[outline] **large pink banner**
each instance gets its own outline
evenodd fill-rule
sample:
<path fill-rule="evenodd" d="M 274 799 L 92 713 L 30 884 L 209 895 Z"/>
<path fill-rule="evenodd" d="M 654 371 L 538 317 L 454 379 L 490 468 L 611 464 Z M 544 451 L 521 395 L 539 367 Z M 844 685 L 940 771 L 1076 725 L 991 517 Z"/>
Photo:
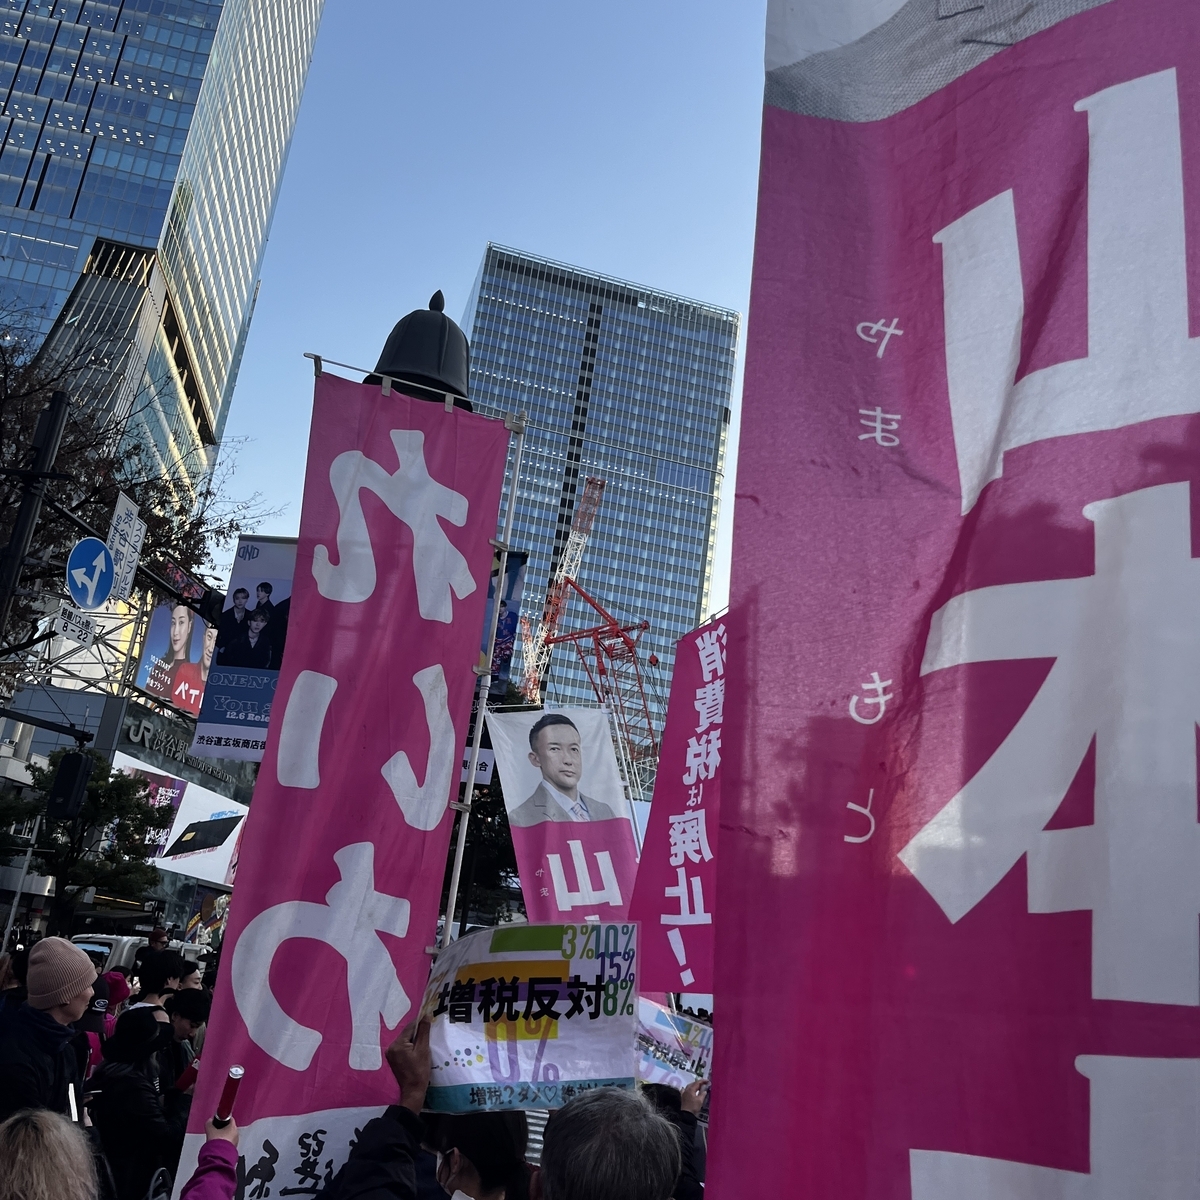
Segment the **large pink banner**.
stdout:
<path fill-rule="evenodd" d="M 344 1161 L 355 1128 L 396 1097 L 382 1049 L 419 1004 L 427 978 L 452 821 L 448 805 L 457 788 L 473 689 L 508 435 L 503 423 L 323 374 L 317 381 L 288 639 L 266 751 L 243 839 L 220 975 L 181 1178 L 232 1062 L 246 1069 L 236 1112 L 247 1179 L 302 1189 Z"/>
<path fill-rule="evenodd" d="M 708 1190 L 715 1197 L 784 1193 L 831 1200 L 1044 1200 L 1195 1196 L 1200 1172 L 1200 868 L 1196 732 L 1200 700 L 1200 7 L 1180 0 L 968 5 L 914 1 L 861 40 L 773 71 L 768 90 L 735 526 L 730 653 L 716 955 L 716 1069 Z M 783 36 L 806 6 L 773 4 L 774 53 L 800 54 L 803 39 Z"/>
<path fill-rule="evenodd" d="M 721 744 L 724 716 L 727 630 L 723 621 L 715 621 L 688 634 L 677 643 L 666 724 L 663 735 L 651 809 L 629 917 L 642 923 L 640 991 L 713 993 L 713 926 L 716 892 L 716 848 L 720 816 Z"/>

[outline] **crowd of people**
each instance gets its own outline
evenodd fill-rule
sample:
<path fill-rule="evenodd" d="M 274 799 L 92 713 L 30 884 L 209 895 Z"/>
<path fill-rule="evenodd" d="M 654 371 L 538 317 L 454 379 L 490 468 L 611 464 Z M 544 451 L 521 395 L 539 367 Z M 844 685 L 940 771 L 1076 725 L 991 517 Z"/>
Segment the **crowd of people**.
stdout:
<path fill-rule="evenodd" d="M 165 931 L 157 929 L 131 971 L 119 969 L 100 974 L 86 952 L 65 939 L 48 937 L 10 956 L 0 954 L 0 1200 L 153 1200 L 170 1195 L 179 1164 L 211 1002 L 197 968 L 167 947 Z M 696 1125 L 707 1091 L 702 1082 L 682 1090 L 649 1084 L 636 1093 L 610 1087 L 583 1092 L 552 1114 L 546 1125 L 539 1166 L 527 1162 L 529 1130 L 524 1112 L 436 1114 L 423 1111 L 431 1069 L 428 1022 L 406 1027 L 385 1056 L 398 1086 L 397 1101 L 360 1130 L 346 1163 L 318 1195 L 326 1200 L 574 1200 L 698 1200 L 704 1194 L 696 1157 Z M 209 1120 L 197 1165 L 180 1192 L 182 1200 L 232 1200 L 245 1194 L 244 1167 L 239 1174 L 237 1125 Z"/>

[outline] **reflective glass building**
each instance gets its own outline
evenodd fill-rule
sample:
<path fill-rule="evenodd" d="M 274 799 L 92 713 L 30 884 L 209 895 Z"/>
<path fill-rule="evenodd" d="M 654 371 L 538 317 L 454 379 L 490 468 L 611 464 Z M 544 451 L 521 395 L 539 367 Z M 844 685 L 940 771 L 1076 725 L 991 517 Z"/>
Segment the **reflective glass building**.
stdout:
<path fill-rule="evenodd" d="M 463 320 L 471 343 L 471 400 L 477 411 L 493 416 L 524 409 L 530 418 L 513 535 L 513 547 L 530 552 L 522 608 L 536 626 L 587 475 L 601 477 L 606 486 L 579 574 L 580 585 L 621 621 L 650 620 L 641 645 L 662 663 L 646 672 L 665 703 L 676 641 L 706 615 L 739 330 L 738 313 L 489 244 Z M 557 647 L 551 662 L 545 698 L 551 704 L 597 703 L 572 647 Z M 560 622 L 560 632 L 596 625 L 595 614 L 575 598 Z M 661 734 L 664 712 L 656 699 L 655 726 Z M 519 642 L 513 676 L 521 671 Z"/>
<path fill-rule="evenodd" d="M 9 311 L 32 312 L 48 338 L 46 350 L 73 364 L 88 364 L 72 385 L 78 399 L 107 410 L 186 490 L 211 468 L 223 428 L 253 307 L 261 260 L 323 5 L 315 0 L 0 0 L 0 299 Z"/>

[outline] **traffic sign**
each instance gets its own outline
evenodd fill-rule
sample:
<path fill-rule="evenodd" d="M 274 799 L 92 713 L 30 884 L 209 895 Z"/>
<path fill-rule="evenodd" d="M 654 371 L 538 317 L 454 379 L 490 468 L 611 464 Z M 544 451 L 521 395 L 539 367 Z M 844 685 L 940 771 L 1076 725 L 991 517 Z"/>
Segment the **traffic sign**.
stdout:
<path fill-rule="evenodd" d="M 112 555 L 106 544 L 98 538 L 89 537 L 79 540 L 72 549 L 68 558 L 66 570 L 66 581 L 71 597 L 81 609 L 96 609 L 102 607 L 108 600 L 112 591 L 115 575 Z"/>
<path fill-rule="evenodd" d="M 55 620 L 55 633 L 76 642 L 86 649 L 93 645 L 96 629 L 95 619 L 76 608 L 67 601 L 63 600 Z"/>
<path fill-rule="evenodd" d="M 139 558 L 147 527 L 140 519 L 138 506 L 121 491 L 116 503 L 106 544 L 112 553 L 115 577 L 110 599 L 121 601 L 127 600 L 132 590 Z"/>

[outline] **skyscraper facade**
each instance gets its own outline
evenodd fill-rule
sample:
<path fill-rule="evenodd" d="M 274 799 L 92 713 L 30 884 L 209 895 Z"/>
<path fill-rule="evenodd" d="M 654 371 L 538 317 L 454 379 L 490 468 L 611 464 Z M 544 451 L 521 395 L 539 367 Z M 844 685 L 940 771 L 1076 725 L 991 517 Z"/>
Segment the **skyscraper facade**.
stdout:
<path fill-rule="evenodd" d="M 649 620 L 644 658 L 656 653 L 661 666 L 648 669 L 658 732 L 677 639 L 707 613 L 739 328 L 739 314 L 489 243 L 463 321 L 471 342 L 471 398 L 476 410 L 492 416 L 525 409 L 529 417 L 513 535 L 513 547 L 529 553 L 522 610 L 537 624 L 587 476 L 603 478 L 606 487 L 579 572 L 579 583 L 620 621 Z M 596 703 L 587 675 L 571 647 L 555 649 L 544 696 L 552 704 Z M 598 624 L 595 614 L 575 598 L 561 617 L 560 632 Z M 519 646 L 513 675 L 522 668 Z M 513 484 L 511 460 L 505 489 Z"/>
<path fill-rule="evenodd" d="M 0 298 L 8 312 L 30 315 L 47 337 L 46 351 L 81 368 L 72 385 L 80 401 L 103 409 L 187 493 L 213 466 L 253 308 L 262 257 L 324 0 L 0 0 Z"/>

